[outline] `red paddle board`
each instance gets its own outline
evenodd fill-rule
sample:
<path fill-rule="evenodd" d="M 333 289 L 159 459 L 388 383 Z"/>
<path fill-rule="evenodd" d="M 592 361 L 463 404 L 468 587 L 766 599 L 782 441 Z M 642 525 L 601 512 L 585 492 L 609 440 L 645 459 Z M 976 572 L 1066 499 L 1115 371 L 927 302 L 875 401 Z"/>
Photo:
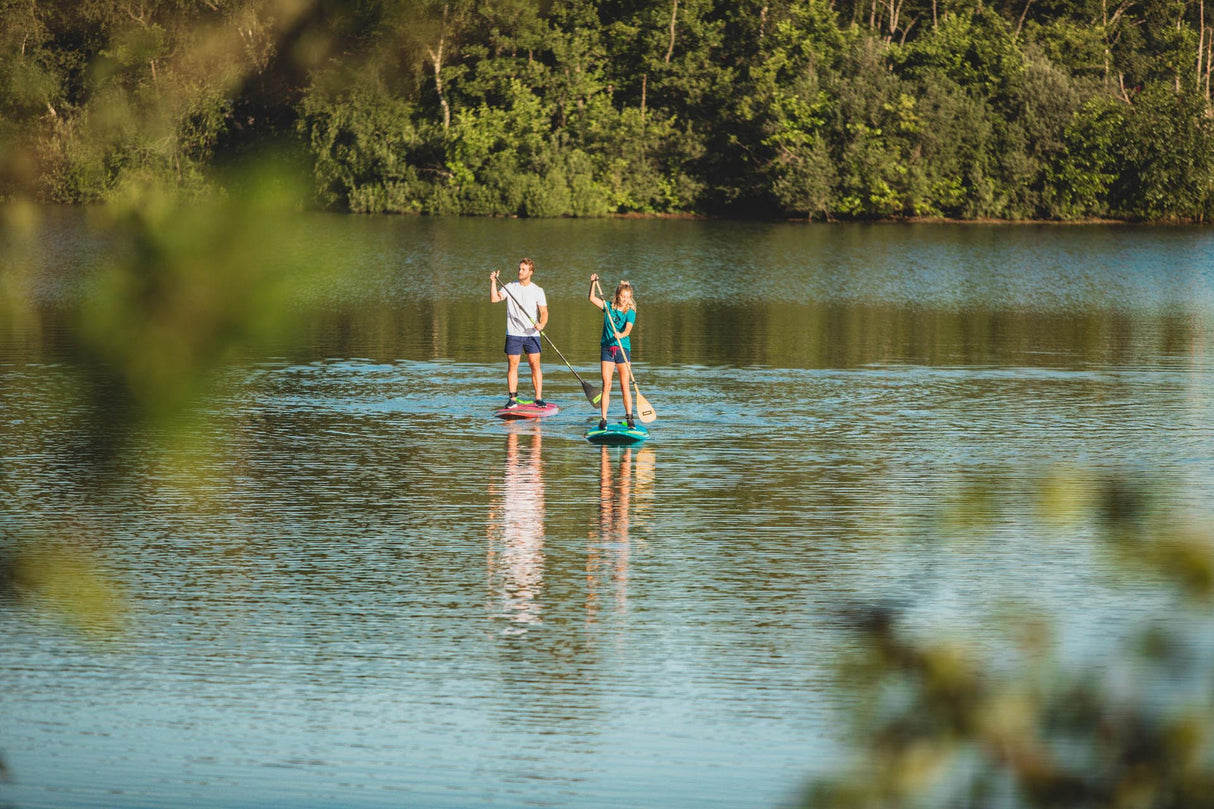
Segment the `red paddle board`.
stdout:
<path fill-rule="evenodd" d="M 513 407 L 500 408 L 494 412 L 494 416 L 503 419 L 511 420 L 516 419 L 529 419 L 540 418 L 556 414 L 560 409 L 556 404 L 548 403 L 540 407 L 533 403 L 521 403 Z"/>

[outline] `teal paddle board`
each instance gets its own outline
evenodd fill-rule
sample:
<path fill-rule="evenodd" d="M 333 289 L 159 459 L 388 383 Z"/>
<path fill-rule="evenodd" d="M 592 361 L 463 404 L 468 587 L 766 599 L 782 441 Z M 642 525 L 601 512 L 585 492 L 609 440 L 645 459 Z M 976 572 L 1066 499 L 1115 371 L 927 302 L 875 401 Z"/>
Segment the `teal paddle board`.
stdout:
<path fill-rule="evenodd" d="M 625 421 L 606 425 L 602 430 L 596 426 L 585 432 L 586 439 L 593 444 L 608 445 L 629 445 L 639 443 L 649 437 L 649 430 L 640 424 L 630 428 Z"/>

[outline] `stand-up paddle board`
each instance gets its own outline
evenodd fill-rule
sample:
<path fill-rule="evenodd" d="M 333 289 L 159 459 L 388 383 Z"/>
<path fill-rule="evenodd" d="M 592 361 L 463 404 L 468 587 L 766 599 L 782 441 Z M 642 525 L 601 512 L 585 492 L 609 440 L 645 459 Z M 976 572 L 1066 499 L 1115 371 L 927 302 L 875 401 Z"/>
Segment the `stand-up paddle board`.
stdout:
<path fill-rule="evenodd" d="M 639 424 L 630 428 L 626 422 L 619 422 L 608 425 L 601 429 L 596 426 L 586 432 L 585 437 L 588 441 L 595 444 L 616 445 L 629 445 L 638 443 L 645 440 L 649 435 L 648 429 Z"/>
<path fill-rule="evenodd" d="M 507 420 L 540 418 L 553 415 L 559 412 L 560 408 L 551 402 L 539 407 L 533 402 L 520 402 L 517 406 L 500 408 L 494 412 L 494 416 Z"/>

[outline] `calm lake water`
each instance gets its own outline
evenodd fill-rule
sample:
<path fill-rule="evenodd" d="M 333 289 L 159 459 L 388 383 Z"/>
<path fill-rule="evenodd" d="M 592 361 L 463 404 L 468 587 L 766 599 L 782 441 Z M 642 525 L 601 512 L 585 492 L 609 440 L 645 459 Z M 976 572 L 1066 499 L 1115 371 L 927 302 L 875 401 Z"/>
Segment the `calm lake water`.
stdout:
<path fill-rule="evenodd" d="M 1169 596 L 1124 578 L 1084 527 L 1059 535 L 1040 518 L 1039 481 L 1060 468 L 1079 483 L 1112 474 L 1159 481 L 1177 506 L 1205 515 L 1214 476 L 1214 231 L 1198 228 L 750 224 L 690 221 L 542 221 L 311 217 L 308 230 L 318 267 L 339 259 L 359 269 L 356 278 L 321 279 L 322 307 L 302 311 L 293 337 L 225 368 L 187 436 L 194 446 L 184 466 L 151 435 L 137 438 L 104 488 L 80 446 L 94 435 L 54 313 L 74 277 L 107 254 L 76 212 L 48 212 L 36 295 L 51 314 L 33 324 L 0 324 L 0 533 L 84 537 L 126 596 L 130 623 L 118 637 L 94 641 L 33 610 L 7 609 L 0 659 L 0 747 L 12 777 L 0 799 L 16 807 L 775 807 L 790 800 L 809 776 L 837 771 L 846 760 L 851 699 L 837 668 L 859 641 L 837 616 L 854 604 L 899 604 L 912 629 L 984 639 L 1009 601 L 1056 616 L 1068 657 L 1094 655 L 1169 603 Z M 649 442 L 632 449 L 597 449 L 581 437 L 596 417 L 575 378 L 545 344 L 546 398 L 564 409 L 541 423 L 500 423 L 489 414 L 505 400 L 504 308 L 488 303 L 487 273 L 531 255 L 551 306 L 550 337 L 584 378 L 597 380 L 598 313 L 584 300 L 590 272 L 634 283 L 640 308 L 634 343 L 638 384 L 658 413 Z M 1000 493 L 980 526 L 954 518 L 976 486 Z"/>

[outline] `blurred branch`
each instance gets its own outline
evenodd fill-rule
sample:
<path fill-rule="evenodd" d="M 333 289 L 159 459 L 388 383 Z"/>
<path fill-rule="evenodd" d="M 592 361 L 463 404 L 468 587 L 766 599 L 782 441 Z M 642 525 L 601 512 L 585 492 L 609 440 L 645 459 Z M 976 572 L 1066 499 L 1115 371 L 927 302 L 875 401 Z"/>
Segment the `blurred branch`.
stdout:
<path fill-rule="evenodd" d="M 1058 663 L 1058 651 L 1039 627 L 1026 635 L 1019 662 L 1010 668 L 986 659 L 974 648 L 940 640 L 913 640 L 902 635 L 897 612 L 886 608 L 851 610 L 845 618 L 864 639 L 862 656 L 848 664 L 845 675 L 876 711 L 872 721 L 860 727 L 857 765 L 849 775 L 815 780 L 803 793 L 803 807 L 1007 806 L 1012 807 L 1154 807 L 1184 809 L 1214 806 L 1214 703 L 1210 699 L 1188 700 L 1186 694 L 1209 694 L 1214 686 L 1214 661 L 1200 650 L 1213 627 L 1208 610 L 1214 555 L 1214 535 L 1169 513 L 1151 489 L 1122 477 L 1108 477 L 1091 490 L 1083 506 L 1089 521 L 1100 527 L 1105 544 L 1123 559 L 1134 576 L 1151 569 L 1199 610 L 1185 614 L 1169 613 L 1136 637 L 1124 638 L 1108 659 L 1066 674 Z M 1059 481 L 1053 480 L 1043 493 L 1056 498 Z M 1159 682 L 1184 679 L 1161 692 Z"/>

